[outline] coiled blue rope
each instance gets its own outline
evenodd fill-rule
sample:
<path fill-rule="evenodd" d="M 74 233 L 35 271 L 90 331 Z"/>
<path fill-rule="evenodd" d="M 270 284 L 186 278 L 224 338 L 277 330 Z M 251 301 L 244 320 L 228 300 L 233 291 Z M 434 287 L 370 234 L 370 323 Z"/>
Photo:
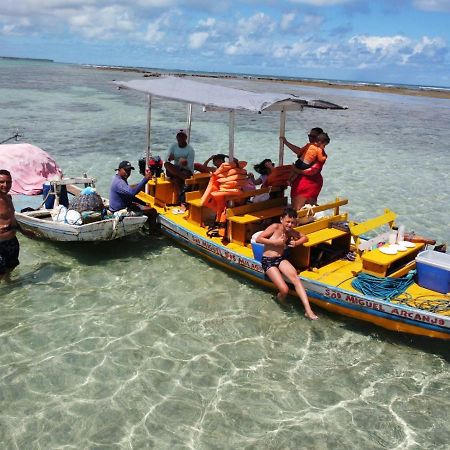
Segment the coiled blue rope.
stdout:
<path fill-rule="evenodd" d="M 390 300 L 400 295 L 413 283 L 416 270 L 411 270 L 406 276 L 398 278 L 383 277 L 379 277 L 364 273 L 359 273 L 355 279 L 351 283 L 354 288 L 366 295 L 378 298 L 386 299 Z"/>

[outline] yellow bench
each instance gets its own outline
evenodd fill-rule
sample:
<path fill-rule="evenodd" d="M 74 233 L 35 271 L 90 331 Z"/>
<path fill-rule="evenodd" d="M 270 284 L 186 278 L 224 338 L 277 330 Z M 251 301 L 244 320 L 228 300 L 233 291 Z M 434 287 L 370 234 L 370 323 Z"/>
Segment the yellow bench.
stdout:
<path fill-rule="evenodd" d="M 377 248 L 372 250 L 368 249 L 363 251 L 360 247 L 361 240 L 361 236 L 368 232 L 384 225 L 389 225 L 392 230 L 395 225 L 396 214 L 387 208 L 384 214 L 368 220 L 364 222 L 350 226 L 350 231 L 355 241 L 356 251 L 361 255 L 362 265 L 362 272 L 381 277 L 389 276 L 394 277 L 402 276 L 415 267 L 415 258 L 424 245 L 423 243 L 416 243 L 414 247 L 409 248 L 405 251 L 399 252 L 393 255 L 386 254 L 382 252 Z"/>
<path fill-rule="evenodd" d="M 202 205 L 201 200 L 202 194 L 203 196 L 203 191 L 194 191 L 186 193 L 186 202 L 189 206 L 189 211 L 188 220 L 200 226 L 204 225 L 206 219 L 211 219 L 211 210 L 206 206 Z M 245 191 L 235 195 L 231 194 L 229 198 L 231 201 L 235 202 L 247 199 L 255 196 L 260 194 L 270 192 L 270 188 L 262 188 L 255 190 L 249 191 Z"/>
<path fill-rule="evenodd" d="M 203 226 L 205 222 L 208 218 L 213 218 L 214 214 L 212 210 L 201 204 L 202 191 L 193 191 L 191 192 L 186 192 L 186 202 L 188 205 L 188 213 L 187 220 L 199 226 Z"/>
<path fill-rule="evenodd" d="M 361 242 L 361 236 L 370 231 L 380 227 L 384 225 L 389 224 L 390 228 L 394 227 L 395 225 L 396 214 L 389 209 L 385 209 L 385 214 L 381 215 L 358 224 L 354 224 L 350 226 L 350 232 L 354 239 L 355 243 L 356 251 L 360 254 L 362 253 L 359 247 Z"/>
<path fill-rule="evenodd" d="M 344 206 L 344 205 L 348 204 L 348 199 L 344 199 L 336 198 L 334 201 L 320 205 L 313 206 L 311 211 L 315 214 L 319 212 L 321 212 L 333 209 L 333 213 L 334 215 L 338 215 L 340 206 Z M 299 218 L 307 216 L 308 212 L 305 208 L 304 210 L 301 210 L 297 211 L 297 217 Z"/>
<path fill-rule="evenodd" d="M 175 204 L 178 200 L 173 183 L 169 180 L 161 177 L 154 179 L 155 178 L 150 179 L 146 185 L 146 192 L 141 192 L 136 195 L 139 199 L 146 202 L 146 203 L 157 204 L 161 206 L 165 206 L 168 204 Z"/>
<path fill-rule="evenodd" d="M 204 189 L 208 185 L 210 177 L 211 177 L 211 173 L 197 173 L 192 175 L 192 177 L 188 178 L 185 180 L 185 184 L 189 186 L 193 186 L 198 185 L 200 189 L 201 188 Z"/>
<path fill-rule="evenodd" d="M 405 275 L 407 272 L 415 267 L 415 258 L 424 246 L 424 243 L 415 243 L 414 247 L 409 248 L 405 251 L 400 252 L 400 251 L 393 255 L 383 253 L 378 249 L 371 250 L 366 252 L 362 255 L 362 271 L 369 274 L 381 277 L 391 276 L 392 277 L 397 277 Z"/>
<path fill-rule="evenodd" d="M 295 230 L 308 237 L 308 241 L 301 246 L 292 249 L 291 254 L 291 259 L 294 265 L 299 268 L 307 268 L 311 266 L 312 258 L 314 252 L 313 248 L 321 244 L 325 244 L 333 251 L 341 253 L 345 253 L 349 251 L 351 237 L 349 232 L 331 227 L 333 222 L 338 222 L 347 220 L 347 213 L 319 219 L 313 222 L 295 228 Z"/>
<path fill-rule="evenodd" d="M 249 204 L 227 209 L 228 229 L 228 240 L 245 246 L 247 240 L 247 226 L 253 223 L 256 223 L 265 219 L 281 216 L 282 212 L 287 204 L 287 197 L 281 197 L 256 203 Z"/>

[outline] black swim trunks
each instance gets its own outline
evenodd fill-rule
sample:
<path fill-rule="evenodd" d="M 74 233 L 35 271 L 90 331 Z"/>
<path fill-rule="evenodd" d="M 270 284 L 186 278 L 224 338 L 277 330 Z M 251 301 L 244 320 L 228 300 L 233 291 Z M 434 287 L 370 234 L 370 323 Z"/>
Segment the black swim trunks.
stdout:
<path fill-rule="evenodd" d="M 263 256 L 261 260 L 262 267 L 264 272 L 266 272 L 272 267 L 276 267 L 278 268 L 282 261 L 286 259 L 287 258 L 283 255 L 284 256 L 273 257 L 269 257 Z"/>
<path fill-rule="evenodd" d="M 13 238 L 5 241 L 0 241 L 0 274 L 4 274 L 7 269 L 12 269 L 20 264 L 18 259 L 19 255 L 19 243 L 16 237 Z"/>

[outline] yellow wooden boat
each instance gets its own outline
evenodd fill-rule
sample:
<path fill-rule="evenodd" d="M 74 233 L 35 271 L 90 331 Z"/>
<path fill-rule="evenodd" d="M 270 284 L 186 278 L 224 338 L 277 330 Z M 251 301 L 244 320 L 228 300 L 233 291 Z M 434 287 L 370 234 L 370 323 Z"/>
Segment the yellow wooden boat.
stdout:
<path fill-rule="evenodd" d="M 425 242 L 404 241 L 399 244 L 383 245 L 395 227 L 396 214 L 389 210 L 362 223 L 353 222 L 343 210 L 348 203 L 346 199 L 337 198 L 332 202 L 314 207 L 312 211 L 300 210 L 297 215 L 302 222 L 306 215 L 314 214 L 314 220 L 298 226 L 297 230 L 309 237 L 308 243 L 292 249 L 290 259 L 296 268 L 312 303 L 329 311 L 372 323 L 390 330 L 442 339 L 450 339 L 450 298 L 449 292 L 450 270 L 450 255 L 430 250 Z M 210 174 L 196 174 L 186 182 L 193 188 L 186 195 L 187 210 L 183 213 L 177 205 L 174 184 L 163 176 L 150 181 L 139 197 L 158 212 L 159 222 L 164 233 L 181 245 L 222 267 L 233 271 L 269 288 L 275 288 L 265 276 L 258 259 L 259 247 L 250 241 L 254 233 L 265 228 L 269 220 L 277 220 L 288 203 L 283 194 L 260 203 L 236 204 L 257 194 L 267 192 L 268 188 L 242 193 L 229 198 L 226 214 L 226 233 L 222 237 L 208 232 L 215 219 L 215 212 L 206 206 L 202 196 L 209 181 Z M 280 111 L 280 136 L 284 136 L 286 111 L 311 108 L 343 109 L 337 105 L 322 101 L 308 101 L 289 95 L 255 93 L 173 77 L 155 78 L 116 83 L 122 88 L 145 92 L 149 96 L 148 158 L 151 154 L 150 145 L 151 102 L 153 96 L 174 100 L 188 104 L 188 127 L 190 131 L 192 104 L 201 104 L 205 110 L 230 111 L 229 155 L 232 160 L 234 153 L 234 123 L 236 111 L 244 110 L 259 113 L 266 111 Z M 283 147 L 280 143 L 279 165 L 283 165 Z"/>

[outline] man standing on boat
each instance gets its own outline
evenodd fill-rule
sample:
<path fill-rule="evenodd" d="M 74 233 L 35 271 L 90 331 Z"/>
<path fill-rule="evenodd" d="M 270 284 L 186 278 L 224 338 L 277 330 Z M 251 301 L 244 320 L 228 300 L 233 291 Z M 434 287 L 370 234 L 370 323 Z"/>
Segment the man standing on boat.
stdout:
<path fill-rule="evenodd" d="M 7 277 L 10 272 L 19 264 L 19 243 L 16 236 L 16 231 L 18 227 L 15 216 L 15 212 L 11 196 L 9 193 L 12 185 L 12 178 L 10 172 L 4 169 L 0 169 L 0 280 Z"/>
<path fill-rule="evenodd" d="M 109 209 L 112 213 L 123 209 L 142 210 L 140 200 L 135 197 L 135 195 L 142 191 L 148 181 L 152 177 L 152 173 L 149 170 L 144 177 L 135 187 L 130 187 L 127 180 L 134 169 L 129 161 L 123 161 L 118 165 L 117 173 L 113 179 L 111 184 L 109 198 Z"/>

